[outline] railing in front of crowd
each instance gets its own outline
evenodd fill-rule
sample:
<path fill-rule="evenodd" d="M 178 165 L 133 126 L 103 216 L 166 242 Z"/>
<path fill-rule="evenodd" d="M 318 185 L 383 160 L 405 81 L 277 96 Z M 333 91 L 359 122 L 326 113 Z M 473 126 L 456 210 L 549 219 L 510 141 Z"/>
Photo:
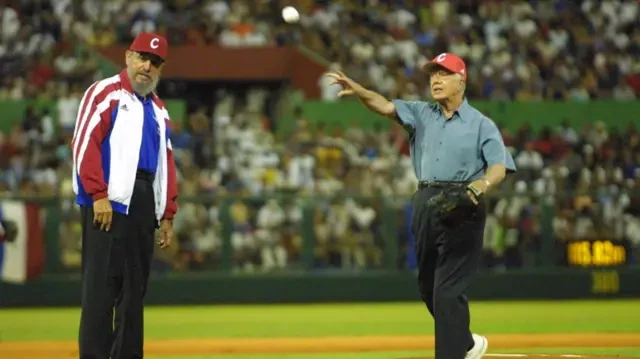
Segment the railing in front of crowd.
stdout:
<path fill-rule="evenodd" d="M 257 273 L 280 272 L 346 272 L 379 270 L 392 271 L 411 271 L 416 269 L 414 246 L 415 240 L 411 232 L 412 203 L 410 197 L 351 196 L 346 195 L 333 197 L 290 195 L 246 196 L 209 194 L 180 199 L 180 211 L 174 222 L 174 244 L 170 250 L 155 249 L 152 269 L 155 274 L 200 271 Z M 482 270 L 505 270 L 566 267 L 601 267 L 632 266 L 640 263 L 636 257 L 640 250 L 636 232 L 640 218 L 636 213 L 616 207 L 620 195 L 604 196 L 594 193 L 591 202 L 570 193 L 540 196 L 529 193 L 511 193 L 491 196 L 486 199 L 487 212 L 482 259 Z M 19 201 L 40 208 L 45 243 L 46 273 L 79 273 L 81 266 L 82 241 L 79 209 L 72 198 L 17 197 L 0 201 Z M 631 203 L 637 203 L 637 194 L 631 194 Z"/>

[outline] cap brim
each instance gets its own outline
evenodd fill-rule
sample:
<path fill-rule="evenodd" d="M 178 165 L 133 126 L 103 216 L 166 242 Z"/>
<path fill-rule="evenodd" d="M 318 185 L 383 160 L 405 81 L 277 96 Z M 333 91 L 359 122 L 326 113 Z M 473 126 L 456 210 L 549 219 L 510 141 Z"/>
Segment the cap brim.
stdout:
<path fill-rule="evenodd" d="M 130 48 L 129 50 L 155 57 L 156 58 L 162 62 L 166 62 L 166 59 L 159 55 L 153 52 L 148 51 L 148 49 L 141 50 L 143 49 Z"/>
<path fill-rule="evenodd" d="M 166 62 L 166 59 L 163 57 L 157 54 L 150 52 L 142 52 L 148 54 L 149 56 L 154 57 L 161 62 Z"/>
<path fill-rule="evenodd" d="M 423 70 L 428 73 L 431 73 L 433 70 L 438 68 L 443 69 L 450 72 L 454 73 L 456 72 L 452 70 L 446 66 L 441 63 L 439 63 L 431 61 L 432 62 L 429 62 L 423 66 Z"/>

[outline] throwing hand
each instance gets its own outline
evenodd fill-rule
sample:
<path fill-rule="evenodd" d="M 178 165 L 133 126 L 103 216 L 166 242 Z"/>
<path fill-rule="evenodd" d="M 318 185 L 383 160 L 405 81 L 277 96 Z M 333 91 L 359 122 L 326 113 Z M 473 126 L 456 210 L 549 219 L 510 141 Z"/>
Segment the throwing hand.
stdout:
<path fill-rule="evenodd" d="M 354 81 L 348 77 L 341 71 L 331 72 L 325 75 L 334 79 L 334 81 L 330 84 L 332 85 L 336 84 L 341 85 L 343 89 L 338 93 L 338 97 L 350 96 L 355 94 L 355 88 L 359 85 Z"/>

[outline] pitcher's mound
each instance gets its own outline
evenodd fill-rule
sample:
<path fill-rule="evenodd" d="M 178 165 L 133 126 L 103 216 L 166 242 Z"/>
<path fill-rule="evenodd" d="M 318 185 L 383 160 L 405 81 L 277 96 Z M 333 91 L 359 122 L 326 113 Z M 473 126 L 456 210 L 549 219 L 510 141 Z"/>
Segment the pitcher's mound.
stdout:
<path fill-rule="evenodd" d="M 483 356 L 483 358 L 506 359 L 638 359 L 638 357 L 628 357 L 616 355 L 583 355 L 561 354 L 493 354 L 487 354 Z M 433 357 L 415 357 L 413 358 L 397 358 L 400 359 L 433 359 Z"/>

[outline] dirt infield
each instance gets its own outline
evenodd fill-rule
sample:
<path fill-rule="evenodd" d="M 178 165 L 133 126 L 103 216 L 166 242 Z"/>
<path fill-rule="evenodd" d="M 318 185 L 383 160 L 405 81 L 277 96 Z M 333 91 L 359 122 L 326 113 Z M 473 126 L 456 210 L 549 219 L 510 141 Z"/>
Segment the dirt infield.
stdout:
<path fill-rule="evenodd" d="M 486 359 L 492 358 L 501 359 L 637 359 L 637 357 L 610 356 L 590 355 L 573 355 L 569 354 L 557 355 L 531 354 L 490 354 L 482 357 Z M 433 357 L 418 357 L 416 358 L 398 358 L 401 359 L 433 359 Z"/>
<path fill-rule="evenodd" d="M 433 336 L 355 336 L 353 337 L 284 338 L 253 339 L 255 338 L 146 340 L 145 345 L 145 355 L 168 356 L 232 354 L 281 354 L 304 353 L 332 353 L 433 350 Z M 593 333 L 595 334 L 505 334 L 488 335 L 491 350 L 534 348 L 599 347 L 638 347 L 640 353 L 640 334 Z M 77 343 L 68 341 L 36 342 L 0 342 L 0 359 L 24 359 L 77 358 Z M 585 359 L 596 358 L 590 356 L 567 355 L 525 355 L 489 354 L 486 358 L 523 358 L 568 359 L 572 358 Z M 623 358 L 609 356 L 597 358 Z"/>

